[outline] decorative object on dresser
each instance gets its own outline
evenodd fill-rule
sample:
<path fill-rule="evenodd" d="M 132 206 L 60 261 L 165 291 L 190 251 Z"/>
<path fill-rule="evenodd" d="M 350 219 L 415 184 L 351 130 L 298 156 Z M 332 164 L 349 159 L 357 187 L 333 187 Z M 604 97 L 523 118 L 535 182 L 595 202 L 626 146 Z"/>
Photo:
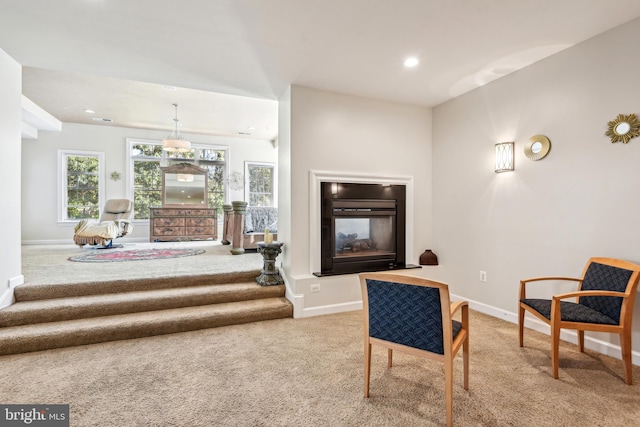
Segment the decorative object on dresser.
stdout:
<path fill-rule="evenodd" d="M 208 177 L 205 169 L 188 163 L 182 163 L 162 168 L 162 207 L 150 207 L 150 241 L 217 240 L 217 228 L 216 209 L 208 207 Z"/>

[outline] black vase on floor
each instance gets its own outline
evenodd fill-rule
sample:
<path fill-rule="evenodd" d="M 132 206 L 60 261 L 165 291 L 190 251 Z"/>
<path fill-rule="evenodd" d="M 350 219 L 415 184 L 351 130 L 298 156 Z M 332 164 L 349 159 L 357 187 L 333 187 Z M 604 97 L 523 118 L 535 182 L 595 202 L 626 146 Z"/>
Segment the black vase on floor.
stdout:
<path fill-rule="evenodd" d="M 427 249 L 424 253 L 420 255 L 419 260 L 419 264 L 422 265 L 438 265 L 438 260 L 436 254 L 431 251 L 433 250 Z"/>

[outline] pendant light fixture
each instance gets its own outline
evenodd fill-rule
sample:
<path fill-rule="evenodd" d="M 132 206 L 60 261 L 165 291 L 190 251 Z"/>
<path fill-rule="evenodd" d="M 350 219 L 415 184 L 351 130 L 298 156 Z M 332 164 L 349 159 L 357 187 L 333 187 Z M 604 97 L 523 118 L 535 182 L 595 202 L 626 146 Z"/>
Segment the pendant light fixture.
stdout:
<path fill-rule="evenodd" d="M 177 111 L 178 107 L 178 104 L 172 104 L 175 108 L 174 128 L 174 132 L 165 139 L 163 141 L 163 150 L 170 152 L 186 152 L 190 151 L 191 147 L 191 143 L 183 139 L 179 132 L 178 127 L 178 115 Z"/>

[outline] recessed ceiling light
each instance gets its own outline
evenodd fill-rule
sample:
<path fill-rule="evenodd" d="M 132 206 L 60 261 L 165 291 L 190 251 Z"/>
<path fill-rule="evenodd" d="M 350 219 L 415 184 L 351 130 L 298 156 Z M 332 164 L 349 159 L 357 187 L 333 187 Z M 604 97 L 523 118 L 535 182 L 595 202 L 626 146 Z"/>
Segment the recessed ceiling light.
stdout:
<path fill-rule="evenodd" d="M 248 127 L 248 130 L 256 130 L 256 128 L 252 126 Z"/>
<path fill-rule="evenodd" d="M 418 58 L 414 57 L 410 57 L 406 59 L 405 58 L 404 65 L 406 67 L 414 67 L 418 65 L 419 63 L 419 62 Z"/>
<path fill-rule="evenodd" d="M 92 120 L 96 121 L 105 122 L 112 122 L 113 120 L 109 118 L 92 117 Z"/>
<path fill-rule="evenodd" d="M 90 114 L 95 114 L 95 111 L 91 109 L 85 109 L 84 112 Z"/>
<path fill-rule="evenodd" d="M 163 85 L 162 88 L 163 90 L 168 91 L 175 91 L 178 89 L 174 86 L 167 85 Z"/>

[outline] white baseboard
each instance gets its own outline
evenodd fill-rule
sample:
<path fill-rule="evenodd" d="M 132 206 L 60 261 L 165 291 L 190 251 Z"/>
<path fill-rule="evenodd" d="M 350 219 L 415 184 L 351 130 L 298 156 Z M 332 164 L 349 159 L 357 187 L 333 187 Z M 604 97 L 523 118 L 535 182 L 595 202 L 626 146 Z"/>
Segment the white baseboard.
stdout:
<path fill-rule="evenodd" d="M 15 300 L 14 299 L 14 289 L 12 288 L 8 288 L 10 289 L 6 289 L 4 293 L 0 296 L 0 309 L 5 308 L 13 304 Z"/>
<path fill-rule="evenodd" d="M 343 303 L 321 306 L 306 308 L 303 309 L 303 317 L 310 317 L 329 314 L 334 314 L 351 311 L 360 310 L 363 308 L 362 301 L 351 302 Z"/>
<path fill-rule="evenodd" d="M 283 279 L 285 283 L 285 290 L 286 288 L 285 296 L 292 304 L 294 309 L 293 318 L 299 318 L 303 317 L 304 299 L 304 294 L 294 294 L 290 286 L 290 283 L 284 273 L 283 269 L 280 268 L 279 270 Z"/>
<path fill-rule="evenodd" d="M 11 278 L 10 278 L 8 282 L 9 286 L 10 289 L 14 289 L 18 286 L 24 284 L 24 275 L 21 274 L 21 275 Z"/>
<path fill-rule="evenodd" d="M 22 240 L 21 243 L 23 245 L 54 245 L 67 244 L 71 245 L 75 244 L 72 238 L 67 239 L 61 239 L 39 240 Z M 147 237 L 125 237 L 117 239 L 114 239 L 114 243 L 120 243 L 124 244 L 131 243 L 149 243 L 149 239 L 147 235 Z"/>
<path fill-rule="evenodd" d="M 505 311 L 489 305 L 457 296 L 452 294 L 452 299 L 463 299 L 469 302 L 469 307 L 474 310 L 513 323 L 517 325 L 518 321 L 517 313 Z M 585 348 L 617 359 L 621 361 L 621 349 L 619 345 L 612 344 L 589 336 L 585 334 Z M 550 335 L 550 327 L 540 320 L 526 316 L 524 326 L 535 331 Z M 565 341 L 577 345 L 578 341 L 576 331 L 562 329 L 560 338 Z M 640 353 L 636 351 L 632 351 L 632 363 L 637 366 L 640 366 Z M 519 345 L 516 341 L 515 345 Z"/>

